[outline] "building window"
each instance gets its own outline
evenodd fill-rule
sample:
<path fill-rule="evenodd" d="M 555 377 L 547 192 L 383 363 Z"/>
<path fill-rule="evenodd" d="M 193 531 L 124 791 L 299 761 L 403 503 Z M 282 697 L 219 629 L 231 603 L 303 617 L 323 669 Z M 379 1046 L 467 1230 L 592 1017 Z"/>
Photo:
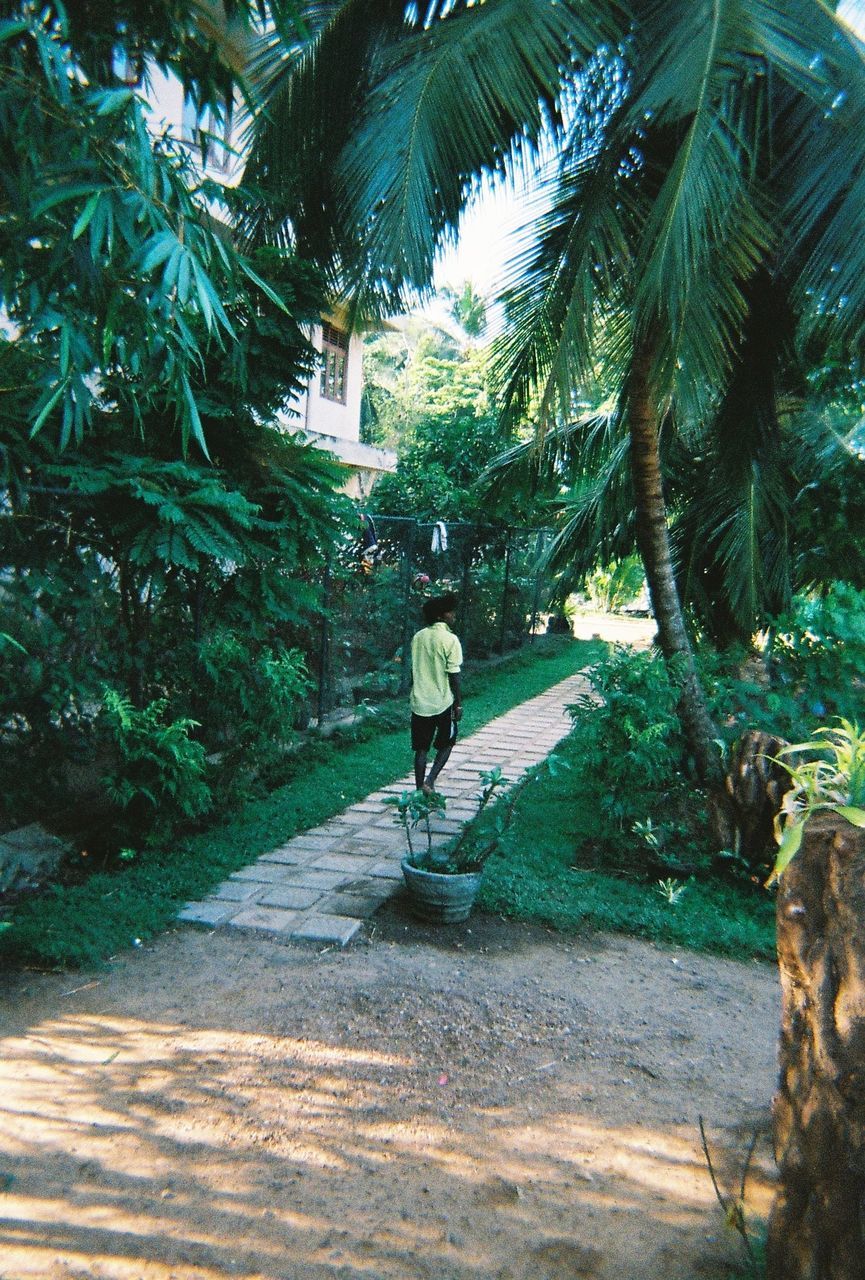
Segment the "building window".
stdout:
<path fill-rule="evenodd" d="M 198 150 L 206 167 L 224 172 L 230 167 L 231 155 L 231 111 L 218 112 L 211 106 L 200 112 L 190 98 L 185 98 L 183 108 L 181 126 L 181 140 Z"/>
<path fill-rule="evenodd" d="M 322 364 L 320 380 L 320 393 L 323 398 L 341 403 L 346 403 L 347 389 L 347 364 L 349 337 L 345 332 L 326 322 L 322 322 Z"/>

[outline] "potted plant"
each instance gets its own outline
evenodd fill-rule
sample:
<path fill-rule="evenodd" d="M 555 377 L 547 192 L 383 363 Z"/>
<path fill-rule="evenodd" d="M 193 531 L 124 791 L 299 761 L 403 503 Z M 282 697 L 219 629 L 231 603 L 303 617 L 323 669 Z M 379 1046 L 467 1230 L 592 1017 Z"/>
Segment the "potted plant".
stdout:
<path fill-rule="evenodd" d="M 437 792 L 407 791 L 392 800 L 396 807 L 395 819 L 405 831 L 408 852 L 401 865 L 413 912 L 423 920 L 436 923 L 452 923 L 465 920 L 471 911 L 480 889 L 485 864 L 498 847 L 512 816 L 516 793 L 508 787 L 500 768 L 480 773 L 481 789 L 478 795 L 478 809 L 457 835 L 438 846 L 434 845 L 431 819 L 446 812 L 446 798 Z M 491 805 L 494 796 L 498 803 Z"/>

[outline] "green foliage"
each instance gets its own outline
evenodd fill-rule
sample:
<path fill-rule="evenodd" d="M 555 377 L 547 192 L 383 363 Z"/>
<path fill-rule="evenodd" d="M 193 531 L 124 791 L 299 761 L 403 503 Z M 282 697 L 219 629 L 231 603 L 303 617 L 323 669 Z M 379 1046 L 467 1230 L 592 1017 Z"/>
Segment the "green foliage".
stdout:
<path fill-rule="evenodd" d="M 636 849 L 608 855 L 596 866 L 585 855 L 585 847 L 606 839 L 608 820 L 598 812 L 597 761 L 585 758 L 578 729 L 559 745 L 556 753 L 571 769 L 531 775 L 519 793 L 512 824 L 504 842 L 504 855 L 489 862 L 479 900 L 482 907 L 510 918 L 533 921 L 568 932 L 590 927 L 638 936 L 718 954 L 774 958 L 774 905 L 768 895 L 755 894 L 753 887 L 714 879 L 700 872 L 677 882 L 688 886 L 675 907 L 657 889 L 658 865 Z M 639 774 L 629 779 L 634 808 L 647 812 L 657 798 L 654 790 L 643 791 Z M 675 842 L 670 852 L 680 856 L 682 848 Z M 694 857 L 692 848 L 685 847 L 686 856 Z"/>
<path fill-rule="evenodd" d="M 449 875 L 471 873 L 481 870 L 492 855 L 501 849 L 502 841 L 511 821 L 516 796 L 515 789 L 509 789 L 500 767 L 480 773 L 481 788 L 477 796 L 477 809 L 474 815 L 464 823 L 459 834 L 439 848 L 433 847 L 430 819 L 446 812 L 446 798 L 438 793 L 421 791 L 407 792 L 389 802 L 396 805 L 395 819 L 405 830 L 408 848 L 408 860 L 412 865 L 421 869 Z M 426 851 L 418 852 L 414 847 L 411 834 L 422 823 L 426 834 Z"/>
<path fill-rule="evenodd" d="M 46 813 L 60 805 L 70 778 L 92 755 L 92 722 L 102 698 L 102 689 L 114 670 L 109 655 L 121 645 L 118 630 L 112 623 L 113 608 L 107 572 L 96 556 L 72 554 L 54 563 L 36 557 L 0 582 L 0 599 L 6 623 L 14 634 L 17 644 L 4 647 L 0 656 L 0 821 L 11 826 L 33 812 Z M 0 540 L 13 521 L 0 519 Z M 21 521 L 23 535 L 27 522 Z"/>
<path fill-rule="evenodd" d="M 655 653 L 618 648 L 587 672 L 593 688 L 570 709 L 575 724 L 570 740 L 579 756 L 584 789 L 591 797 L 590 806 L 593 818 L 588 831 L 578 834 L 580 865 L 666 868 L 672 870 L 706 861 L 706 853 L 700 849 L 700 830 L 705 822 L 705 800 L 686 770 L 686 751 L 676 711 L 679 692 L 668 665 Z M 649 830 L 652 839 L 634 840 L 634 828 Z"/>
<path fill-rule="evenodd" d="M 395 807 L 394 820 L 403 830 L 405 836 L 408 856 L 413 865 L 419 865 L 432 856 L 432 834 L 430 820 L 439 814 L 444 814 L 446 807 L 446 798 L 437 792 L 426 792 L 420 789 L 402 792 L 399 797 L 391 797 L 386 801 Z M 417 854 L 415 848 L 416 831 L 422 825 L 426 839 L 426 851 L 422 854 Z"/>
<path fill-rule="evenodd" d="M 219 784 L 214 788 L 222 806 L 235 803 L 246 773 L 268 771 L 295 736 L 294 726 L 298 708 L 310 687 L 304 654 L 277 644 L 259 644 L 240 632 L 218 629 L 182 656 L 198 678 L 189 705 L 207 720 L 207 745 L 217 753 L 213 768 Z M 182 660 L 178 665 L 181 670 L 187 665 Z"/>
<path fill-rule="evenodd" d="M 483 297 L 476 292 L 470 280 L 466 280 L 459 289 L 447 287 L 442 290 L 442 296 L 448 301 L 452 318 L 469 339 L 475 339 L 482 336 L 487 326 L 487 309 Z"/>
<path fill-rule="evenodd" d="M 333 499 L 336 471 L 322 454 L 252 422 L 250 417 L 233 422 L 234 450 L 218 422 L 212 437 L 224 449 L 225 467 L 103 451 L 92 440 L 80 454 L 68 451 L 61 462 L 46 461 L 41 475 L 52 482 L 27 493 L 0 524 L 2 561 L 13 570 L 0 587 L 7 618 L 24 652 L 7 649 L 0 657 L 6 675 L 0 705 L 6 732 L 0 742 L 0 753 L 44 768 L 53 803 L 60 803 L 71 783 L 66 762 L 84 763 L 93 750 L 92 709 L 104 681 L 124 688 L 137 704 L 166 695 L 174 716 L 190 715 L 200 721 L 207 749 L 233 752 L 233 768 L 250 766 L 257 751 L 268 756 L 285 735 L 274 732 L 274 716 L 290 729 L 294 716 L 287 704 L 302 697 L 305 683 L 284 667 L 284 657 L 302 637 L 321 594 L 311 575 L 338 527 L 342 501 Z M 219 691 L 200 665 L 208 643 L 236 635 L 236 668 L 225 675 Z M 27 788 L 27 771 L 5 772 L 4 809 L 13 822 L 46 796 Z M 259 698 L 257 710 L 243 704 Z"/>
<path fill-rule="evenodd" d="M 863 695 L 862 673 L 865 669 L 865 590 L 856 588 L 845 582 L 834 582 L 824 593 L 797 596 L 790 611 L 773 622 L 767 649 L 767 657 L 777 681 L 793 688 L 797 695 L 819 720 L 829 714 L 853 717 L 861 714 Z"/>
<path fill-rule="evenodd" d="M 311 623 L 320 596 L 316 575 L 350 508 L 335 492 L 343 478 L 330 459 L 268 425 L 307 377 L 311 356 L 305 329 L 320 312 L 325 287 L 317 273 L 286 248 L 240 251 L 220 218 L 241 215 L 247 196 L 200 180 L 187 148 L 149 132 L 146 101 L 115 79 L 115 53 L 175 71 L 196 103 L 218 108 L 239 84 L 253 19 L 264 21 L 264 5 L 238 0 L 221 19 L 184 0 L 108 6 L 85 2 L 73 7 L 14 4 L 0 35 L 0 124 L 11 202 L 0 231 L 2 301 L 9 322 L 0 338 L 0 476 L 0 599 L 7 632 L 26 652 L 4 646 L 0 711 L 2 784 L 0 821 L 11 824 L 77 800 L 98 762 L 94 718 L 106 683 L 140 709 L 164 698 L 166 723 L 200 720 L 200 742 L 249 771 L 254 752 L 270 753 L 274 718 L 292 722 L 288 707 L 303 689 L 289 652 Z M 246 666 L 223 678 L 226 705 L 206 701 L 200 652 L 213 636 L 240 634 Z M 259 708 L 243 712 L 242 685 Z M 156 814 L 139 805 L 142 825 Z"/>
<path fill-rule="evenodd" d="M 211 791 L 205 778 L 206 768 L 204 747 L 191 739 L 190 734 L 198 722 L 185 718 L 168 721 L 166 717 L 167 701 L 159 698 L 139 710 L 115 690 L 107 689 L 104 695 L 101 725 L 116 762 L 104 779 L 105 792 L 110 802 L 123 814 L 117 824 L 118 834 L 132 844 L 155 843 L 167 837 L 178 820 L 189 820 L 205 814 L 211 806 Z"/>
<path fill-rule="evenodd" d="M 356 564 L 339 563 L 332 568 L 330 618 L 338 653 L 334 655 L 334 666 L 338 663 L 348 676 L 362 686 L 367 675 L 371 684 L 378 683 L 378 672 L 387 672 L 389 677 L 397 674 L 396 662 L 402 635 L 405 590 L 400 566 L 388 563 L 378 563 L 370 574 L 359 573 Z M 385 688 L 392 683 L 391 678 L 382 682 Z"/>
<path fill-rule="evenodd" d="M 812 814 L 824 811 L 835 812 L 857 827 L 865 826 L 865 735 L 856 723 L 841 719 L 836 726 L 817 728 L 813 740 L 781 748 L 778 761 L 789 773 L 793 787 L 784 796 L 778 825 L 780 838 L 778 852 L 769 883 L 778 879 L 800 848 L 805 823 Z"/>
<path fill-rule="evenodd" d="M 63 6 L 39 8 L 15 3 L 0 40 L 0 132 L 11 203 L 0 232 L 3 304 L 15 336 L 4 340 L 0 364 L 20 356 L 30 362 L 29 378 L 23 387 L 4 376 L 6 402 L 35 433 L 49 431 L 61 448 L 82 442 L 100 408 L 113 404 L 128 436 L 141 431 L 149 414 L 165 415 L 184 451 L 194 442 L 206 455 L 201 392 L 194 385 L 206 349 L 232 347 L 238 333 L 230 312 L 236 297 L 269 297 L 252 266 L 220 232 L 207 206 L 216 189 L 201 186 L 182 147 L 149 134 L 144 99 L 114 80 L 109 49 L 95 53 L 99 25 L 89 30 L 71 22 Z M 150 51 L 166 65 L 180 61 L 192 76 L 190 52 L 163 31 Z M 187 82 L 202 100 L 218 92 L 213 75 L 198 64 L 200 80 Z M 129 37 L 137 42 L 146 36 L 132 26 Z M 232 80 L 222 67 L 223 95 Z M 120 26 L 112 33 L 122 46 Z M 187 25 L 194 9 L 186 6 Z"/>
<path fill-rule="evenodd" d="M 428 520 L 489 521 L 489 506 L 476 483 L 494 457 L 512 440 L 509 432 L 502 428 L 489 387 L 489 354 L 479 348 L 458 349 L 452 341 L 429 330 L 409 346 L 389 335 L 368 345 L 365 366 L 369 380 L 368 394 L 375 406 L 375 433 L 398 444 L 397 473 L 382 477 L 375 488 L 375 505 L 379 512 Z M 383 354 L 385 349 L 393 350 L 392 362 L 389 369 Z"/>
<path fill-rule="evenodd" d="M 472 570 L 470 595 L 467 607 L 463 639 L 467 652 L 482 658 L 501 649 L 505 651 L 522 643 L 526 632 L 526 621 L 531 613 L 536 579 L 526 570 L 530 567 L 513 562 L 508 573 L 506 591 L 504 545 L 494 542 L 486 548 L 486 553 Z"/>
<path fill-rule="evenodd" d="M 638 556 L 632 555 L 619 560 L 615 560 L 604 566 L 599 566 L 585 578 L 583 591 L 589 603 L 594 607 L 605 612 L 615 611 L 634 601 L 645 586 L 645 576 L 642 564 Z"/>

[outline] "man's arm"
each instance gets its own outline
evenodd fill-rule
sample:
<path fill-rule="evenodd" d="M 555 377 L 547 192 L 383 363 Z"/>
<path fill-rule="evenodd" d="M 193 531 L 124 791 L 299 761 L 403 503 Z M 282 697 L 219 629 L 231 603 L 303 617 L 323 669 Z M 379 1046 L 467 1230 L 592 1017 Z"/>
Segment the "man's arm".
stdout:
<path fill-rule="evenodd" d="M 460 673 L 448 673 L 448 679 L 451 690 L 454 696 L 454 701 L 453 705 L 454 711 L 454 716 L 457 721 L 462 717 Z"/>

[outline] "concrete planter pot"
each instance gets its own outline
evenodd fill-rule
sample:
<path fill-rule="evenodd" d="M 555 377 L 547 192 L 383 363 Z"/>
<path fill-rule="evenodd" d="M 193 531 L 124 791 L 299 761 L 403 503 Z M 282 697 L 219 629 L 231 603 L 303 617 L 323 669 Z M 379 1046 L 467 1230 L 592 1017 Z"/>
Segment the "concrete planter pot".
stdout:
<path fill-rule="evenodd" d="M 420 919 L 430 923 L 455 923 L 467 920 L 479 893 L 484 871 L 457 873 L 442 873 L 422 869 L 412 866 L 407 859 L 402 861 L 401 866 L 413 912 Z"/>

